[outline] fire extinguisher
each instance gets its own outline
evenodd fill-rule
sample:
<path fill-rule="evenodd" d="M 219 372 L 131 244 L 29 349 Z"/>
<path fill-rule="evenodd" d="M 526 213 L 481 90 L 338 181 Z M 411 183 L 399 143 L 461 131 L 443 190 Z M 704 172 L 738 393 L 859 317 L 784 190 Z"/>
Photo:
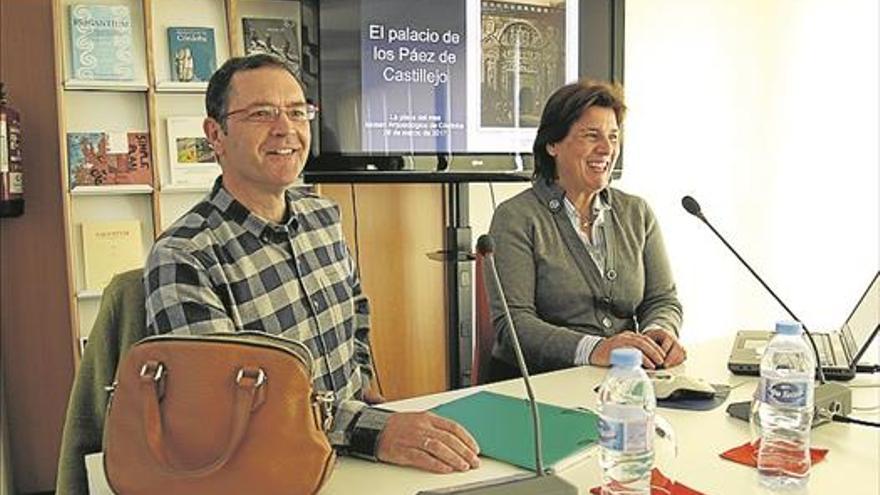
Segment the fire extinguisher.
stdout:
<path fill-rule="evenodd" d="M 10 217 L 23 215 L 24 209 L 22 158 L 21 154 L 21 135 L 20 114 L 8 104 L 2 81 L 0 83 L 0 217 Z"/>

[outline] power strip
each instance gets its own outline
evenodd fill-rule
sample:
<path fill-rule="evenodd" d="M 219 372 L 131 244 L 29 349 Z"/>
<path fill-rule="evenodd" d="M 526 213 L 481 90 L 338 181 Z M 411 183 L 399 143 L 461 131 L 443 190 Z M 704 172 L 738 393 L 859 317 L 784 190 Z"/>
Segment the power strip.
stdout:
<path fill-rule="evenodd" d="M 852 411 L 852 395 L 851 391 L 847 386 L 837 383 L 828 383 L 817 385 L 815 390 L 814 401 L 813 427 L 830 422 L 833 415 L 848 416 Z"/>
<path fill-rule="evenodd" d="M 814 411 L 812 423 L 812 428 L 831 422 L 832 415 L 847 416 L 852 412 L 852 397 L 851 390 L 846 386 L 836 383 L 824 383 L 816 386 L 814 394 Z M 735 418 L 749 422 L 751 413 L 751 405 L 749 401 L 728 404 L 727 413 Z"/>

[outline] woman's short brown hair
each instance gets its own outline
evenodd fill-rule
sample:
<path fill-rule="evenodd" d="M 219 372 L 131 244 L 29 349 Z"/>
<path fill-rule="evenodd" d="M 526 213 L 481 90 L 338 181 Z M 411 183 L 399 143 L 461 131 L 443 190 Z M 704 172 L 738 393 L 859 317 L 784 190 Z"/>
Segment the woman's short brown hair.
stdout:
<path fill-rule="evenodd" d="M 611 108 L 614 112 L 619 126 L 622 126 L 626 110 L 623 98 L 623 89 L 621 84 L 590 80 L 583 80 L 560 87 L 552 94 L 545 105 L 533 147 L 535 165 L 534 178 L 542 178 L 548 183 L 554 182 L 558 177 L 555 160 L 547 151 L 547 146 L 563 140 L 568 134 L 572 126 L 581 116 L 586 109 L 593 106 Z"/>

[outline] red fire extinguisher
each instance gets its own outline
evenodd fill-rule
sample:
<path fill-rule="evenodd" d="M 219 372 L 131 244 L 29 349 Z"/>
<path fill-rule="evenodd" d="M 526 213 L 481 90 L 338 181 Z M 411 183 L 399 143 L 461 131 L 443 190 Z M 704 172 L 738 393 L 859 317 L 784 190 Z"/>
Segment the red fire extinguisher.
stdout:
<path fill-rule="evenodd" d="M 2 81 L 0 84 L 0 217 L 22 216 L 24 209 L 22 157 L 21 154 L 21 133 L 20 116 L 18 112 L 8 104 Z"/>

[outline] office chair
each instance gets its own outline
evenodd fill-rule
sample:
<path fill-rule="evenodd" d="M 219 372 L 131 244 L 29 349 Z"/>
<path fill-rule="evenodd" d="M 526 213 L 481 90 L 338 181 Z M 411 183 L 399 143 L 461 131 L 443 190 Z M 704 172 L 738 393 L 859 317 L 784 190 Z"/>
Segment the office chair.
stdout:
<path fill-rule="evenodd" d="M 85 347 L 80 365 L 75 378 L 68 405 L 64 426 L 56 485 L 57 494 L 89 494 L 84 455 L 102 451 L 103 428 L 109 392 L 105 388 L 114 382 L 117 365 L 123 355 L 132 345 L 146 336 L 145 292 L 142 279 L 143 269 L 136 269 L 116 275 L 103 291 L 99 311 Z"/>
<path fill-rule="evenodd" d="M 486 282 L 493 276 L 484 263 L 483 256 L 477 252 L 476 256 L 474 281 L 475 303 L 475 338 L 473 355 L 471 385 L 480 385 L 515 378 L 522 376 L 519 368 L 492 356 L 492 350 L 497 336 L 491 309 L 492 298 L 498 298 L 500 295 L 493 284 Z"/>
<path fill-rule="evenodd" d="M 495 330 L 491 316 L 489 298 L 485 282 L 483 255 L 477 253 L 475 263 L 474 291 L 475 297 L 475 337 L 472 368 L 471 385 L 477 385 L 489 383 L 489 368 L 491 360 L 491 353 L 495 338 Z"/>

